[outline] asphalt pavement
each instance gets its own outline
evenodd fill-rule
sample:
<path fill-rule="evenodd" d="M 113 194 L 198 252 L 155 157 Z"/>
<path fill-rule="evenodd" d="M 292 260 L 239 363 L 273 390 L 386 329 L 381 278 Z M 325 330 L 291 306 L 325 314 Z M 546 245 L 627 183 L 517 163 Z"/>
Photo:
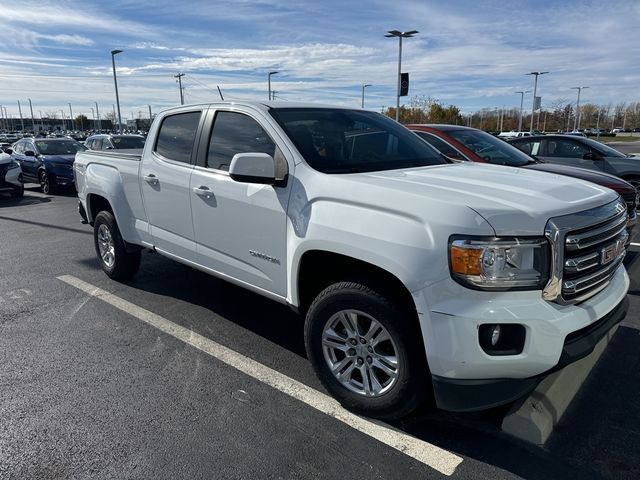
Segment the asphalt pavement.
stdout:
<path fill-rule="evenodd" d="M 525 444 L 498 430 L 505 408 L 467 415 L 424 410 L 403 421 L 380 427 L 391 434 L 407 434 L 435 451 L 424 462 L 333 416 L 247 372 L 243 372 L 188 340 L 215 343 L 320 395 L 324 392 L 304 355 L 302 319 L 281 305 L 150 252 L 144 252 L 140 273 L 128 283 L 113 282 L 101 271 L 95 255 L 91 227 L 80 224 L 75 195 L 44 196 L 33 187 L 19 200 L 0 195 L 0 464 L 0 478 L 30 479 L 69 478 L 247 478 L 386 478 L 496 478 L 552 479 L 557 478 L 640 478 L 640 376 L 640 247 L 633 246 L 626 264 L 632 279 L 630 313 L 545 448 Z M 182 340 L 146 322 L 136 309 L 193 334 Z M 113 304 L 59 280 L 66 275 L 110 293 Z M 457 459 L 454 470 L 439 467 L 438 458 Z"/>

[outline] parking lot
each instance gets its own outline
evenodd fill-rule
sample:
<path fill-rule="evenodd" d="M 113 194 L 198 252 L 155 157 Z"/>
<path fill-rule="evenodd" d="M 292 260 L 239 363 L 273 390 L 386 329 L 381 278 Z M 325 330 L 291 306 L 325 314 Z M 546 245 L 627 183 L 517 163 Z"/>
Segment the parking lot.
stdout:
<path fill-rule="evenodd" d="M 451 414 L 425 410 L 395 425 L 352 421 L 335 406 L 324 407 L 325 396 L 304 354 L 302 321 L 288 308 L 152 253 L 144 253 L 141 272 L 129 283 L 116 283 L 104 275 L 95 256 L 91 226 L 80 224 L 75 195 L 46 196 L 29 184 L 22 200 L 0 197 L 0 362 L 0 412 L 0 477 L 7 478 L 291 478 L 638 478 L 640 449 L 640 297 L 640 246 L 632 246 L 626 262 L 632 280 L 630 313 L 544 449 L 515 440 L 498 430 L 505 408 L 477 414 Z"/>

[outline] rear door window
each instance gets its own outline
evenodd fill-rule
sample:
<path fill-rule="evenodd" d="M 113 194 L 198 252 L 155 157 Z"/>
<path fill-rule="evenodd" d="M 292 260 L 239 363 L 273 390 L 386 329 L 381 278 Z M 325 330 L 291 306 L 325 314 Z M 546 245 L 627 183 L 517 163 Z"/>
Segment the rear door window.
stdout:
<path fill-rule="evenodd" d="M 185 163 L 190 163 L 199 122 L 201 115 L 201 111 L 176 114 L 165 117 L 160 128 L 156 142 L 154 152 L 169 160 Z"/>

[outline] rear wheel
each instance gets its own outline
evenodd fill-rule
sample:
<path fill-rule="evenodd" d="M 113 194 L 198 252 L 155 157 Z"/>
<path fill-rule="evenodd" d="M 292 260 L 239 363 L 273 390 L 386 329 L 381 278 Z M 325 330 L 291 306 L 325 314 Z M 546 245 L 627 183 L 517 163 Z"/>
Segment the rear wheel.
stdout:
<path fill-rule="evenodd" d="M 140 265 L 141 255 L 140 251 L 132 252 L 127 252 L 124 241 L 121 236 L 114 217 L 110 211 L 102 211 L 96 217 L 94 223 L 94 238 L 95 248 L 103 270 L 110 278 L 118 280 L 126 279 L 132 277 L 138 270 Z"/>
<path fill-rule="evenodd" d="M 305 340 L 307 352 L 316 373 L 329 392 L 346 408 L 368 416 L 388 420 L 406 416 L 420 404 L 426 396 L 429 373 L 415 312 L 382 293 L 361 283 L 351 282 L 340 282 L 328 287 L 319 294 L 310 307 L 305 321 Z"/>

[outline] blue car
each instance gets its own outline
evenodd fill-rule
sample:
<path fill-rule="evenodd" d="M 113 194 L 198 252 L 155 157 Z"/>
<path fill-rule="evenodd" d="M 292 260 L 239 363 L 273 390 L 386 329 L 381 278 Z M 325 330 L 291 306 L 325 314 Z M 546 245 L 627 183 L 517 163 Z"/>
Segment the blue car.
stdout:
<path fill-rule="evenodd" d="M 38 183 L 43 193 L 51 194 L 60 188 L 73 187 L 74 181 L 73 164 L 76 152 L 87 150 L 82 144 L 70 138 L 25 138 L 13 144 L 11 151 L 12 158 L 20 163 L 24 181 Z"/>

